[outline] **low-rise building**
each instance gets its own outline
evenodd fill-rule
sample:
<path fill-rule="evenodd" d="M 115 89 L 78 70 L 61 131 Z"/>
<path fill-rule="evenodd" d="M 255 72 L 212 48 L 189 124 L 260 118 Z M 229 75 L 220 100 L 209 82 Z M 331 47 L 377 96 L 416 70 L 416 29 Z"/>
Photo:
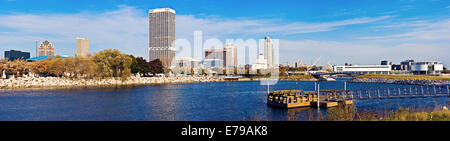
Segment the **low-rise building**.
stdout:
<path fill-rule="evenodd" d="M 410 65 L 410 69 L 413 73 L 414 74 L 442 74 L 440 73 L 444 70 L 443 68 L 443 64 L 440 63 L 436 61 L 429 61 L 427 62 L 412 62 Z"/>
<path fill-rule="evenodd" d="M 5 51 L 4 57 L 11 61 L 13 61 L 19 59 L 29 59 L 30 57 L 30 52 L 24 52 L 16 50 L 11 50 L 9 51 Z"/>

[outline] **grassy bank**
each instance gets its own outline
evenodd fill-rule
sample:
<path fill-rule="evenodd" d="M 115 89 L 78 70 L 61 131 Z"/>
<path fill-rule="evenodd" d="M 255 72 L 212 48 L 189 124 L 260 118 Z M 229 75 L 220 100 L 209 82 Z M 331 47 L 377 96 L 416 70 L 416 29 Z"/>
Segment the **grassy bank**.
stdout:
<path fill-rule="evenodd" d="M 450 110 L 443 108 L 437 108 L 433 109 L 427 108 L 417 109 L 410 107 L 405 108 L 401 108 L 401 107 L 396 110 L 373 111 L 363 110 L 358 110 L 355 105 L 346 105 L 328 109 L 326 115 L 322 115 L 321 113 L 317 113 L 314 109 L 310 109 L 306 114 L 305 119 L 299 119 L 298 115 L 295 115 L 295 113 L 288 114 L 285 119 L 280 119 L 286 121 L 297 121 L 301 120 L 310 121 L 450 121 Z M 255 112 L 253 115 L 243 118 L 243 120 L 256 121 L 260 121 L 262 120 L 267 121 L 271 121 L 274 119 L 266 119 L 259 117 Z"/>
<path fill-rule="evenodd" d="M 359 76 L 355 77 L 357 78 L 375 78 L 392 79 L 403 79 L 401 80 L 408 79 L 413 79 L 430 80 L 443 80 L 450 81 L 450 78 L 442 76 L 438 76 L 422 75 L 391 75 L 373 74 L 367 74 Z"/>
<path fill-rule="evenodd" d="M 301 80 L 306 81 L 313 81 L 317 80 L 316 78 L 311 75 L 291 75 L 289 76 L 279 76 L 279 80 L 298 80 L 303 81 Z M 260 76 L 254 75 L 256 76 L 251 76 L 243 78 L 240 79 L 242 80 L 258 80 L 268 78 L 272 78 L 269 76 Z"/>
<path fill-rule="evenodd" d="M 288 76 L 282 76 L 278 77 L 281 79 L 279 80 L 316 80 L 316 78 L 311 75 L 292 75 Z"/>
<path fill-rule="evenodd" d="M 348 106 L 342 106 L 338 108 L 330 110 L 327 115 L 321 118 L 321 120 L 336 121 L 450 121 L 450 111 L 447 109 L 437 109 L 439 108 L 431 109 L 427 108 L 417 109 L 410 107 L 404 108 L 400 108 L 394 111 L 388 111 L 386 110 L 381 112 L 367 111 L 358 111 L 353 104 Z"/>

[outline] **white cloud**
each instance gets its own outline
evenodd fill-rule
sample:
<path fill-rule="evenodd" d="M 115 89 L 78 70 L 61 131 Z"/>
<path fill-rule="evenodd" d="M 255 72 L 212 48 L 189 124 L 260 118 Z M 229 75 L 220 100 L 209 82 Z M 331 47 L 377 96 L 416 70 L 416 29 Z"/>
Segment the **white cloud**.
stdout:
<path fill-rule="evenodd" d="M 428 43 L 424 44 L 420 43 L 403 43 L 390 46 L 386 46 L 374 44 L 360 44 L 345 42 L 326 41 L 316 40 L 290 41 L 286 40 L 280 40 L 280 51 L 284 54 L 279 58 L 291 62 L 299 61 L 293 59 L 301 58 L 306 63 L 311 63 L 320 56 L 323 56 L 319 64 L 323 65 L 330 61 L 331 64 L 343 65 L 346 61 L 355 64 L 379 64 L 379 61 L 387 59 L 398 63 L 399 62 L 406 59 L 414 59 L 420 61 L 443 61 L 443 63 L 450 63 L 450 58 L 447 53 L 450 52 L 450 48 L 444 45 Z"/>
<path fill-rule="evenodd" d="M 121 5 L 118 10 L 99 13 L 87 12 L 72 14 L 24 14 L 0 15 L 0 51 L 12 49 L 18 49 L 34 53 L 35 40 L 43 40 L 47 37 L 55 45 L 58 54 L 74 55 L 76 46 L 75 37 L 80 36 L 90 39 L 91 52 L 97 52 L 102 49 L 115 48 L 128 53 L 148 58 L 148 24 L 147 11 Z M 216 37 L 222 40 L 230 36 L 242 38 L 261 38 L 267 34 L 273 34 L 286 35 L 306 33 L 331 31 L 343 26 L 371 23 L 391 18 L 391 16 L 367 17 L 328 22 L 316 23 L 294 22 L 284 22 L 280 20 L 265 19 L 261 20 L 251 19 L 229 19 L 213 17 L 201 18 L 191 15 L 177 15 L 176 28 L 177 38 L 185 38 L 192 41 L 194 30 L 201 30 L 204 34 L 204 41 L 209 38 Z M 406 59 L 402 57 L 398 58 L 399 54 L 406 57 L 424 56 L 423 53 L 431 53 L 437 51 L 435 55 L 437 60 L 449 60 L 444 53 L 450 50 L 437 44 L 399 44 L 389 48 L 382 45 L 374 45 L 358 44 L 347 42 L 339 42 L 315 40 L 292 41 L 280 40 L 280 63 L 287 61 L 297 61 L 292 59 L 303 58 L 313 60 L 320 56 L 327 58 L 334 63 L 340 63 L 352 60 L 357 61 L 354 63 L 375 62 L 381 59 Z M 403 38 L 432 39 L 436 38 L 447 39 L 450 34 L 436 36 L 440 29 L 441 33 L 448 33 L 448 20 L 447 23 L 438 23 L 403 34 L 397 35 Z"/>
<path fill-rule="evenodd" d="M 411 41 L 415 41 L 413 42 L 422 41 L 450 41 L 450 19 L 445 19 L 447 20 L 438 21 L 433 23 L 431 22 L 417 22 L 404 25 L 402 24 L 394 24 L 385 26 L 386 28 L 393 27 L 401 28 L 407 26 L 415 26 L 414 28 L 407 32 L 395 34 L 380 36 L 372 36 L 360 37 L 360 39 L 373 40 L 386 42 L 387 41 L 391 42 L 394 41 L 404 41 L 402 42 Z"/>

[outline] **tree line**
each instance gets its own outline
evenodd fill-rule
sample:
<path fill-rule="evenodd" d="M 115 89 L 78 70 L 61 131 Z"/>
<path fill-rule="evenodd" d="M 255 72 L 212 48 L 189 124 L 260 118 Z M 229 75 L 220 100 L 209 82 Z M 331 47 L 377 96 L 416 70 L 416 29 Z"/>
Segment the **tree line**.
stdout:
<path fill-rule="evenodd" d="M 89 57 L 72 57 L 62 58 L 61 56 L 49 57 L 45 60 L 29 62 L 25 60 L 18 60 L 10 61 L 6 59 L 0 59 L 0 73 L 4 72 L 8 75 L 22 76 L 31 73 L 41 76 L 68 77 L 80 78 L 107 77 L 116 77 L 127 78 L 131 76 L 131 74 L 135 74 L 139 73 L 143 75 L 148 74 L 153 74 L 164 73 L 164 70 L 161 61 L 158 59 L 148 62 L 144 58 L 140 57 L 135 58 L 134 56 L 121 53 L 118 49 L 108 49 L 99 52 Z"/>

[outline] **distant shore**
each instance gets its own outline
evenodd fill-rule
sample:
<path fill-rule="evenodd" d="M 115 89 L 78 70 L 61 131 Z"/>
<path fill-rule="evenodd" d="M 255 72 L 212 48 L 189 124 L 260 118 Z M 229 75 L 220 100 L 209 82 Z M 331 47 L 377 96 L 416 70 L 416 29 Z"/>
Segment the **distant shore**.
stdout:
<path fill-rule="evenodd" d="M 144 85 L 163 84 L 191 83 L 202 82 L 216 82 L 225 81 L 221 78 L 209 76 L 181 76 L 179 77 L 131 77 L 125 80 L 123 80 L 116 78 L 109 78 L 99 79 L 101 78 L 93 79 L 80 79 L 72 78 L 50 77 L 24 77 L 9 79 L 0 79 L 0 90 L 10 90 L 33 89 L 55 89 L 78 88 L 92 88 L 111 87 L 134 86 Z"/>
<path fill-rule="evenodd" d="M 417 85 L 446 85 L 450 84 L 450 81 L 446 80 L 438 80 L 420 79 L 397 79 L 379 78 L 353 78 L 355 79 L 350 79 L 349 82 L 366 83 L 381 83 L 396 84 L 400 84 Z"/>
<path fill-rule="evenodd" d="M 371 83 L 381 83 L 400 84 L 421 85 L 446 85 L 450 84 L 450 78 L 443 76 L 438 76 L 418 75 L 383 75 L 365 74 L 367 75 L 362 75 L 355 78 L 349 80 L 350 82 Z"/>

